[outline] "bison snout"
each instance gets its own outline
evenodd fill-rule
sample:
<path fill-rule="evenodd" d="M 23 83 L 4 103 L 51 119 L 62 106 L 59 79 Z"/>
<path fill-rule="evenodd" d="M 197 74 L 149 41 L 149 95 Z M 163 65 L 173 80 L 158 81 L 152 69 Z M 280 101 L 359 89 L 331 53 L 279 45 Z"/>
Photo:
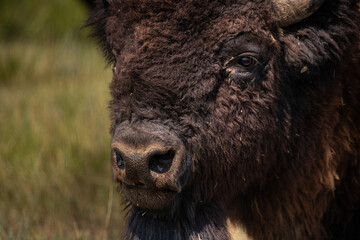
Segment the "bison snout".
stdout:
<path fill-rule="evenodd" d="M 117 129 L 114 135 L 112 145 L 112 162 L 115 179 L 120 185 L 122 191 L 129 201 L 141 207 L 149 209 L 160 209 L 167 205 L 175 195 L 179 193 L 186 182 L 189 174 L 191 162 L 187 157 L 185 146 L 181 140 L 173 133 L 158 125 L 140 125 L 136 126 L 124 125 Z"/>
<path fill-rule="evenodd" d="M 151 186 L 156 186 L 157 179 L 163 174 L 168 173 L 174 161 L 181 161 L 178 151 L 175 150 L 170 147 L 148 146 L 145 150 L 141 149 L 131 148 L 123 144 L 119 143 L 115 143 L 113 146 L 113 162 L 117 167 L 119 171 L 123 171 L 124 183 L 129 184 L 147 184 Z"/>

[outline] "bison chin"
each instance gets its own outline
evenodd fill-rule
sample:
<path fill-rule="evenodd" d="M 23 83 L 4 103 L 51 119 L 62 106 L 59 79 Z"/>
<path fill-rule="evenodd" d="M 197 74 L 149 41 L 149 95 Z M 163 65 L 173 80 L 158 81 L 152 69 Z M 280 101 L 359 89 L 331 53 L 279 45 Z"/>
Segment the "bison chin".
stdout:
<path fill-rule="evenodd" d="M 147 122 L 137 123 L 123 122 L 116 128 L 112 143 L 112 164 L 115 181 L 119 183 L 119 187 L 125 198 L 136 207 L 148 210 L 164 210 L 170 206 L 175 197 L 180 193 L 187 182 L 191 166 L 191 159 L 186 152 L 185 146 L 177 135 L 162 125 Z"/>
<path fill-rule="evenodd" d="M 120 182 L 120 190 L 125 198 L 129 201 L 132 205 L 145 210 L 151 210 L 155 211 L 164 210 L 168 209 L 171 205 L 178 192 L 174 191 L 170 189 L 161 189 L 155 188 L 145 185 L 128 185 Z"/>

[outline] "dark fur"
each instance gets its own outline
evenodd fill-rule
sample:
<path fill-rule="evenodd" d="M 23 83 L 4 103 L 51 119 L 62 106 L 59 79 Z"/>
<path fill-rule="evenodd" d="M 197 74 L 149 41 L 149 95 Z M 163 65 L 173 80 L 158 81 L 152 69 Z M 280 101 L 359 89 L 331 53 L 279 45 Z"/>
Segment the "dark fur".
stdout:
<path fill-rule="evenodd" d="M 283 29 L 278 28 L 267 0 L 182 1 L 168 0 L 111 0 L 108 7 L 105 1 L 98 0 L 89 21 L 106 54 L 114 65 L 114 78 L 111 86 L 112 134 L 118 125 L 125 121 L 136 122 L 148 121 L 165 125 L 182 139 L 192 157 L 192 173 L 182 192 L 175 198 L 171 208 L 160 212 L 151 212 L 131 207 L 125 239 L 227 239 L 226 218 L 243 226 L 248 234 L 255 239 L 355 239 L 360 236 L 360 120 L 359 13 L 356 0 L 327 0 L 318 12 L 302 22 Z M 223 63 L 247 44 L 255 44 L 260 50 L 260 65 L 251 74 L 251 79 L 229 76 Z"/>

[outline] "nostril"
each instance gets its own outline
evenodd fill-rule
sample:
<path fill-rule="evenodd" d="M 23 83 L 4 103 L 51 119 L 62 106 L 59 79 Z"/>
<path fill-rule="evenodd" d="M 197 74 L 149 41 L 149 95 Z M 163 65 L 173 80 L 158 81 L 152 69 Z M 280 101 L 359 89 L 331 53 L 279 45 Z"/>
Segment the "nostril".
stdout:
<path fill-rule="evenodd" d="M 175 151 L 171 150 L 163 154 L 156 154 L 151 157 L 149 161 L 149 169 L 157 173 L 166 173 L 170 169 L 175 155 Z"/>
<path fill-rule="evenodd" d="M 118 168 L 120 169 L 124 169 L 125 167 L 124 161 L 122 157 L 119 152 L 115 150 L 116 151 L 114 151 L 117 164 Z"/>

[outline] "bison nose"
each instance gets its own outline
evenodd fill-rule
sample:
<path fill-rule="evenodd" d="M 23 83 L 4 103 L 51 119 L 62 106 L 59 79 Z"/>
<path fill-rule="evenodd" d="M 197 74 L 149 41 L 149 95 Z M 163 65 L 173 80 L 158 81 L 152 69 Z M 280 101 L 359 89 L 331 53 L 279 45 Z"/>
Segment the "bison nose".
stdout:
<path fill-rule="evenodd" d="M 166 126 L 147 122 L 135 122 L 131 124 L 128 122 L 124 122 L 116 127 L 112 142 L 112 167 L 115 180 L 123 191 L 133 191 L 139 194 L 143 191 L 158 192 L 180 192 L 187 182 L 191 171 L 191 167 L 192 163 L 190 155 L 187 151 L 184 143 L 175 132 L 170 131 Z M 128 196 L 130 200 L 133 198 Z"/>
<path fill-rule="evenodd" d="M 179 183 L 176 175 L 181 171 L 182 160 L 184 162 L 184 149 L 180 146 L 164 146 L 159 144 L 137 147 L 130 147 L 129 145 L 119 142 L 113 142 L 112 147 L 112 160 L 117 179 L 128 187 L 145 187 L 167 189 L 174 191 L 180 191 L 179 187 Z"/>
<path fill-rule="evenodd" d="M 116 163 L 118 168 L 125 171 L 126 177 L 130 179 L 134 179 L 138 178 L 140 174 L 145 174 L 150 171 L 160 174 L 168 172 L 172 164 L 175 154 L 175 150 L 163 148 L 152 148 L 147 151 L 140 151 L 136 149 L 123 148 L 115 147 L 113 150 Z"/>

